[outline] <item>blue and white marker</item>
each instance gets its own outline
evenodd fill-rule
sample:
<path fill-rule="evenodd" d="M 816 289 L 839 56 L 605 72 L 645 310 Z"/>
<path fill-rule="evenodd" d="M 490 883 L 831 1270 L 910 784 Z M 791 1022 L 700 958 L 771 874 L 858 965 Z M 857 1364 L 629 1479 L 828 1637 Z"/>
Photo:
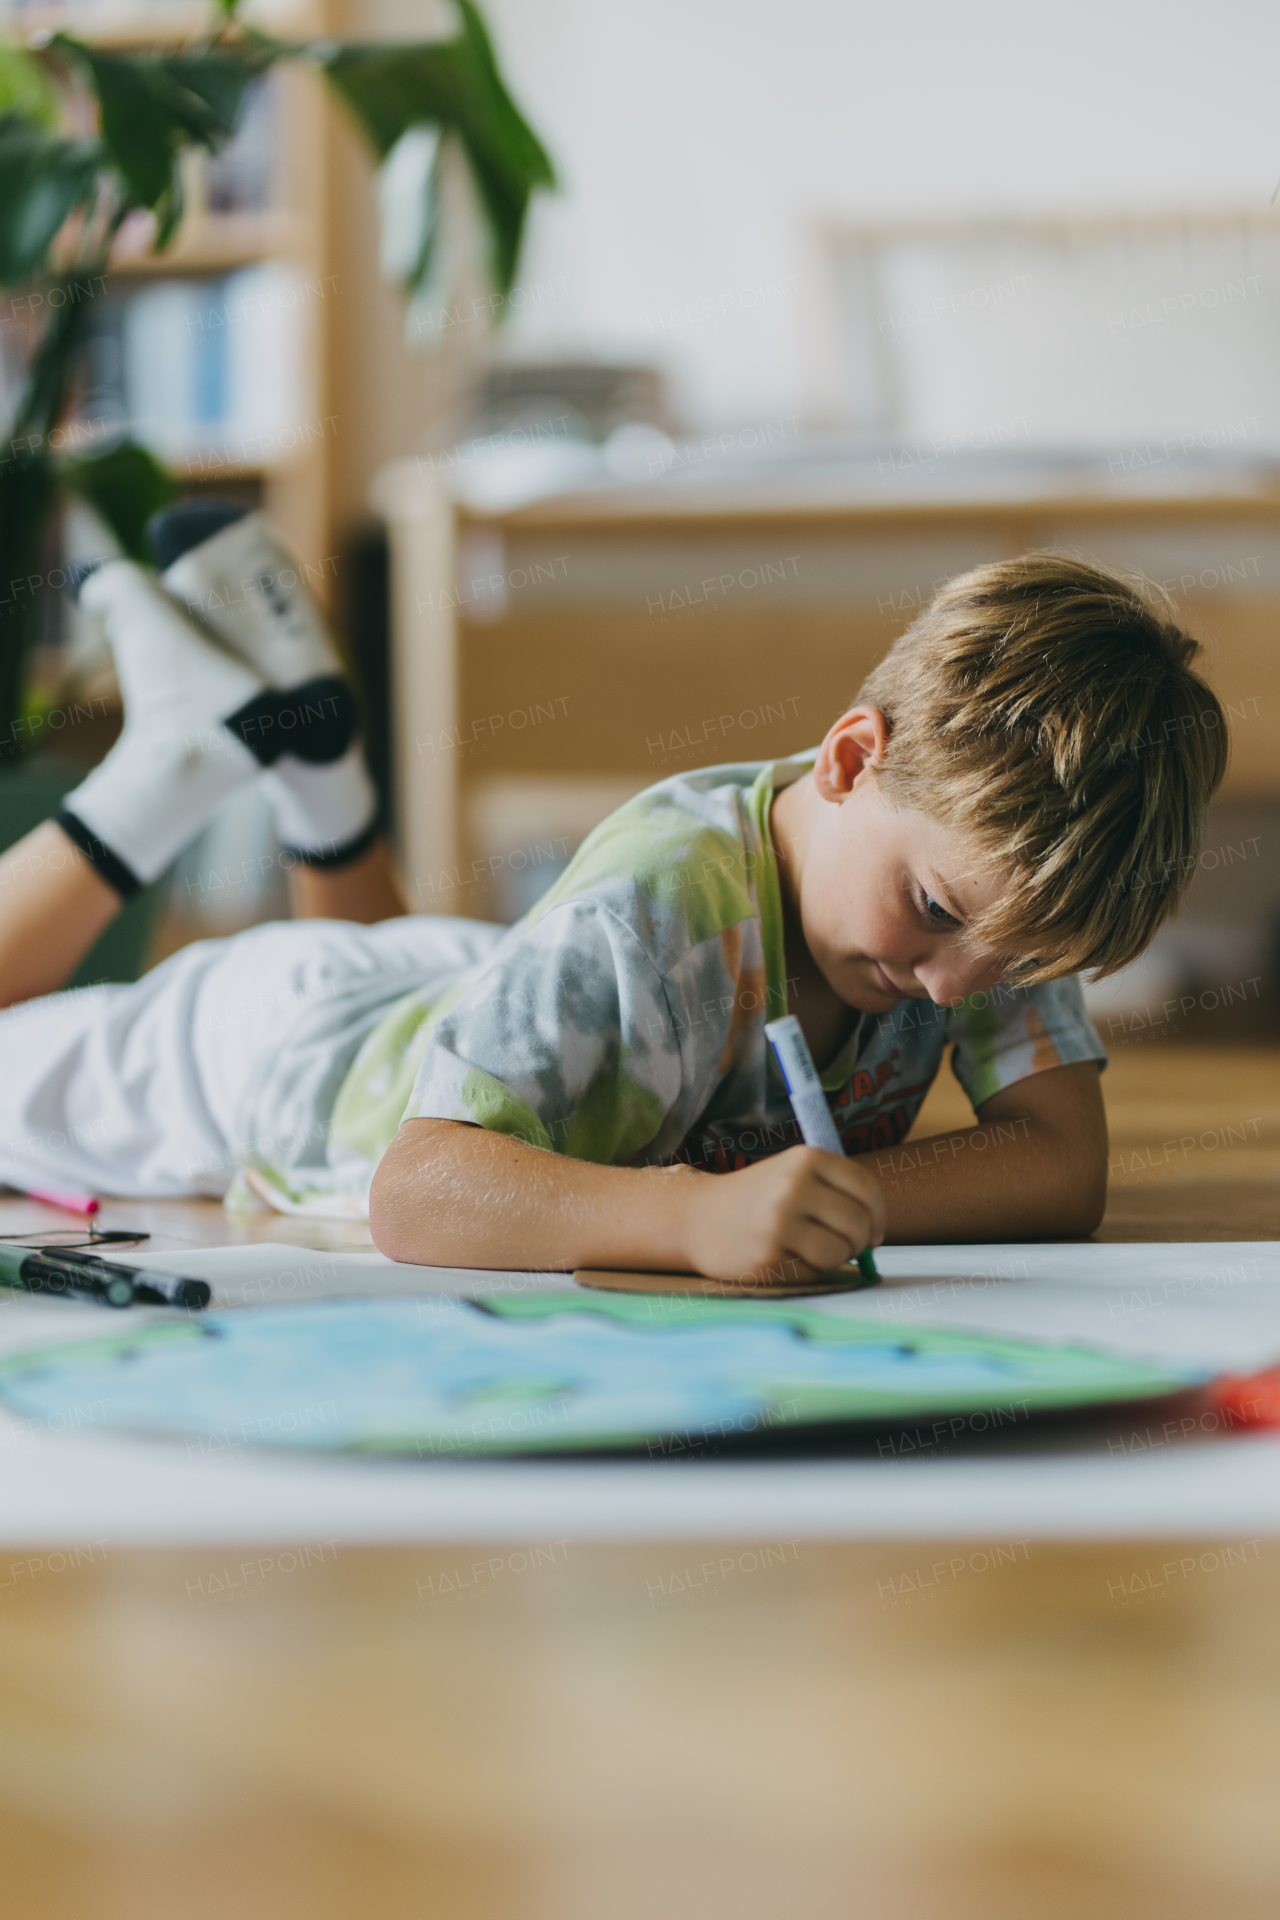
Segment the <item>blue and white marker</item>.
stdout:
<path fill-rule="evenodd" d="M 835 1125 L 809 1048 L 797 1018 L 789 1016 L 765 1024 L 765 1033 L 778 1063 L 805 1145 L 844 1156 L 844 1149 Z M 876 1284 L 879 1278 L 872 1250 L 869 1246 L 856 1255 L 857 1264 L 867 1284 Z"/>

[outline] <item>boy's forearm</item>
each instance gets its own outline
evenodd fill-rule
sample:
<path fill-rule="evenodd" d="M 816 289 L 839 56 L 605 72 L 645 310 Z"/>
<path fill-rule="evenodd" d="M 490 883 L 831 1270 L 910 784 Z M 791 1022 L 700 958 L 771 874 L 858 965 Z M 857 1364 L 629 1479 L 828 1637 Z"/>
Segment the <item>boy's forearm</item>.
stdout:
<path fill-rule="evenodd" d="M 371 1194 L 369 1223 L 378 1248 L 395 1260 L 434 1265 L 571 1271 L 574 1267 L 628 1267 L 673 1271 L 689 1270 L 685 1185 L 713 1177 L 684 1168 L 632 1169 L 599 1166 L 540 1151 L 505 1135 L 453 1121 L 418 1120 L 405 1123 L 378 1167 Z"/>
<path fill-rule="evenodd" d="M 1099 1226 L 1106 1204 L 1106 1132 L 1087 1113 L 1051 1120 L 1042 1114 L 1009 1112 L 986 1116 L 979 1125 L 925 1138 L 875 1155 L 871 1162 L 884 1185 L 888 1211 L 887 1241 L 902 1243 L 969 1242 L 1087 1236 Z"/>
<path fill-rule="evenodd" d="M 370 1222 L 376 1246 L 395 1260 L 431 1265 L 552 1270 L 598 1267 L 737 1273 L 777 1257 L 767 1248 L 786 1188 L 774 1185 L 801 1148 L 747 1172 L 718 1176 L 684 1167 L 637 1169 L 598 1166 L 528 1146 L 507 1136 L 458 1122 L 431 1119 L 406 1121 L 378 1168 L 371 1193 Z M 979 1124 L 838 1164 L 860 1174 L 840 1181 L 863 1194 L 883 1183 L 889 1240 L 899 1242 L 979 1241 L 1086 1236 L 1098 1225 L 1106 1201 L 1106 1129 L 1096 1068 L 1088 1062 L 1036 1074 L 984 1103 Z M 840 1227 L 854 1253 L 867 1243 L 868 1214 Z M 829 1267 L 845 1256 L 829 1243 L 811 1263 Z M 757 1230 L 741 1237 L 755 1207 Z"/>

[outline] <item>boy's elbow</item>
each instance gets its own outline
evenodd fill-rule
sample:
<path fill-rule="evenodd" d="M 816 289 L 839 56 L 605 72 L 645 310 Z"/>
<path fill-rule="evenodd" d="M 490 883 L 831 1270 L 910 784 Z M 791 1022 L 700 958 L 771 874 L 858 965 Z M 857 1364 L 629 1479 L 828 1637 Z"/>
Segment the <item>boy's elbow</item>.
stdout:
<path fill-rule="evenodd" d="M 388 1166 L 393 1149 L 389 1149 L 375 1171 L 369 1194 L 369 1228 L 375 1247 L 386 1257 L 395 1261 L 409 1261 L 413 1259 L 406 1237 L 407 1220 L 394 1170 Z"/>
<path fill-rule="evenodd" d="M 408 1257 L 395 1221 L 378 1207 L 371 1192 L 369 1216 L 370 1234 L 375 1247 L 384 1257 L 397 1262 L 407 1261 Z"/>
<path fill-rule="evenodd" d="M 1091 1192 L 1077 1201 L 1075 1221 L 1069 1228 L 1070 1237 L 1088 1238 L 1098 1231 L 1105 1215 L 1107 1197 L 1104 1179 L 1100 1193 Z"/>
<path fill-rule="evenodd" d="M 456 1254 L 456 1206 L 450 1205 L 452 1178 L 457 1169 L 457 1154 L 475 1130 L 461 1123 L 417 1118 L 404 1122 L 376 1168 L 369 1194 L 369 1227 L 374 1244 L 385 1257 L 398 1262 L 425 1265 L 450 1264 Z"/>
<path fill-rule="evenodd" d="M 411 1153 L 403 1131 L 391 1143 L 375 1170 L 369 1194 L 369 1228 L 375 1247 L 386 1257 L 399 1263 L 432 1264 L 420 1194 L 426 1170 L 421 1152 Z"/>
<path fill-rule="evenodd" d="M 1105 1145 L 1084 1155 L 1073 1168 L 1071 1180 L 1065 1198 L 1068 1217 L 1064 1232 L 1070 1237 L 1085 1238 L 1095 1233 L 1101 1225 L 1106 1211 L 1108 1196 L 1108 1177 L 1107 1150 Z"/>

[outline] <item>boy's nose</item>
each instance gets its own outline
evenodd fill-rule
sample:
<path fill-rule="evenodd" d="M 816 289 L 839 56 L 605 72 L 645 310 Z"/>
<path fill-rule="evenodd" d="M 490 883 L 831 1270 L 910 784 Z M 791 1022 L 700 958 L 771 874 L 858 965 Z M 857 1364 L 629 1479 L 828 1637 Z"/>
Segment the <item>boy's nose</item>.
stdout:
<path fill-rule="evenodd" d="M 1000 963 L 989 955 L 963 955 L 953 951 L 949 953 L 939 953 L 917 964 L 914 969 L 915 977 L 927 990 L 932 1001 L 939 1006 L 956 1005 L 968 995 L 989 989 L 998 983 L 1002 973 Z"/>

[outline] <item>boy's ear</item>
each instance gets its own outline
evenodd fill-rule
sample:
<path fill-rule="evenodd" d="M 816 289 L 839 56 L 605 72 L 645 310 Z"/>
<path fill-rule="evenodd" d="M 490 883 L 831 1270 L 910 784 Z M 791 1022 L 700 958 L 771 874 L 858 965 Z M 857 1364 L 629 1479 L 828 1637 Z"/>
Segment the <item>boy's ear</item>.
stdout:
<path fill-rule="evenodd" d="M 883 763 L 890 732 L 889 720 L 879 708 L 863 705 L 849 710 L 830 729 L 819 750 L 813 773 L 815 787 L 823 799 L 837 804 L 847 798 L 861 773 Z"/>

